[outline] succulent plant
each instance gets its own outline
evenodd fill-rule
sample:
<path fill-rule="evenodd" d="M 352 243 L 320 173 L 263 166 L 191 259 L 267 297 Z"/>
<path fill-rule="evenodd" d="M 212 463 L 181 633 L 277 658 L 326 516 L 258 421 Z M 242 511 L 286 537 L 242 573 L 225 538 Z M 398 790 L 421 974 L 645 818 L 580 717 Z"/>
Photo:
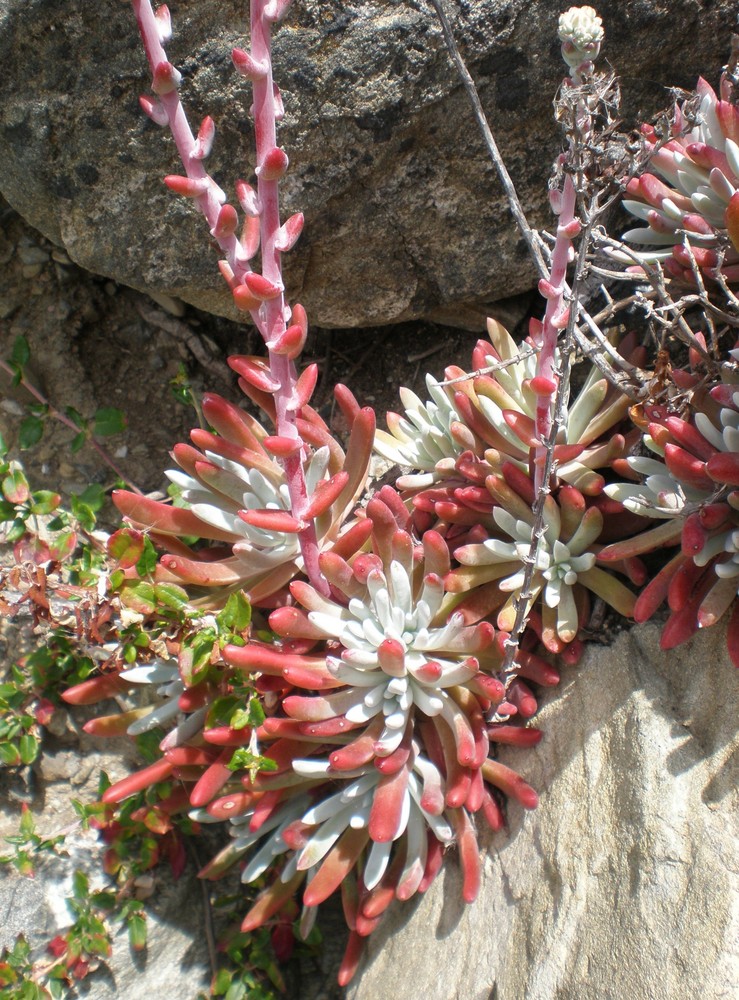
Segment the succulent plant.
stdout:
<path fill-rule="evenodd" d="M 192 585 L 201 605 L 216 606 L 223 603 L 231 591 L 246 590 L 253 605 L 268 602 L 304 569 L 297 535 L 302 523 L 292 515 L 284 469 L 274 456 L 273 440 L 254 417 L 218 396 L 209 394 L 203 398 L 203 412 L 214 431 L 197 428 L 190 433 L 194 445 L 177 444 L 172 453 L 180 468 L 167 473 L 187 507 L 174 506 L 126 491 L 115 491 L 114 499 L 121 513 L 137 528 L 146 529 L 165 551 L 157 571 L 157 578 Z M 306 442 L 304 463 L 308 500 L 304 518 L 313 518 L 322 549 L 337 545 L 349 555 L 357 541 L 345 535 L 344 522 L 365 485 L 371 450 L 375 414 L 369 409 L 361 410 L 346 389 L 338 394 L 352 421 L 352 432 L 345 456 L 319 416 L 305 404 L 300 424 Z M 238 370 L 252 372 L 257 364 L 237 357 L 230 362 Z M 194 547 L 182 540 L 189 535 L 210 543 Z M 242 375 L 242 387 L 253 391 Z"/>
<path fill-rule="evenodd" d="M 733 607 L 730 617 L 728 644 L 733 662 L 739 667 L 739 604 L 735 603 L 739 571 L 737 552 L 739 530 L 739 393 L 734 385 L 723 384 L 712 389 L 714 420 L 707 415 L 711 399 L 688 420 L 657 409 L 643 441 L 661 458 L 632 457 L 626 460 L 629 471 L 647 477 L 639 483 L 618 483 L 607 486 L 605 492 L 633 512 L 664 521 L 662 525 L 606 547 L 599 555 L 602 561 L 635 556 L 665 545 L 680 543 L 681 549 L 642 591 L 633 610 L 637 621 L 647 620 L 666 599 L 672 612 L 662 632 L 662 648 L 671 648 L 689 639 L 698 628 L 711 626 Z"/>
<path fill-rule="evenodd" d="M 698 81 L 696 96 L 676 105 L 670 137 L 665 142 L 652 125 L 642 126 L 644 140 L 650 153 L 647 171 L 629 181 L 623 207 L 648 225 L 625 232 L 622 239 L 640 249 L 636 256 L 647 262 L 660 261 L 669 275 L 694 285 L 693 261 L 707 279 L 715 278 L 719 270 L 730 284 L 739 280 L 739 114 L 733 97 L 733 84 L 725 73 L 721 81 L 720 98 L 703 78 Z"/>

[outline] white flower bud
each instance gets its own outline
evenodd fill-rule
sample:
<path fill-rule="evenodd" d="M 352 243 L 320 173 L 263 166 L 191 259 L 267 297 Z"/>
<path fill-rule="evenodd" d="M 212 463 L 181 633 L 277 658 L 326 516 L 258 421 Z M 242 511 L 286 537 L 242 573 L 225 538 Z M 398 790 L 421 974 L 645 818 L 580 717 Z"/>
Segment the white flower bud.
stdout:
<path fill-rule="evenodd" d="M 596 59 L 604 36 L 601 19 L 592 7 L 572 7 L 559 17 L 558 34 L 561 41 L 563 58 L 571 68 L 575 68 L 587 61 L 592 61 Z"/>

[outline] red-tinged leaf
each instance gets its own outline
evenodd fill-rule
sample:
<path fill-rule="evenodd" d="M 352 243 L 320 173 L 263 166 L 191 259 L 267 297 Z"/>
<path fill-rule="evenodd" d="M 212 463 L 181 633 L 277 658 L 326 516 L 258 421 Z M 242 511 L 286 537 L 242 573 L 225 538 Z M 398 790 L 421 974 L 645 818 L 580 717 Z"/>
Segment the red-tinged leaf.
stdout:
<path fill-rule="evenodd" d="M 407 790 L 409 775 L 409 769 L 405 768 L 395 774 L 381 777 L 374 794 L 368 825 L 369 835 L 374 842 L 383 843 L 391 842 L 397 836 L 404 801 Z"/>
<path fill-rule="evenodd" d="M 85 680 L 62 693 L 62 699 L 69 704 L 76 705 L 87 705 L 94 704 L 124 692 L 130 688 L 131 684 L 117 674 L 105 674 Z"/>
<path fill-rule="evenodd" d="M 292 605 L 288 605 L 277 609 L 269 615 L 269 624 L 271 629 L 283 638 L 299 638 L 319 641 L 325 637 L 325 632 L 311 623 L 305 611 Z"/>
<path fill-rule="evenodd" d="M 700 458 L 707 461 L 716 453 L 716 448 L 707 441 L 693 425 L 679 418 L 672 416 L 667 416 L 664 421 L 664 425 L 670 432 L 676 443 Z"/>
<path fill-rule="evenodd" d="M 344 687 L 344 683 L 333 676 L 325 667 L 325 663 L 323 661 L 320 666 L 308 663 L 284 666 L 282 672 L 285 681 L 292 686 L 312 690 L 329 690 Z"/>
<path fill-rule="evenodd" d="M 117 803 L 132 795 L 168 778 L 172 773 L 174 767 L 168 760 L 162 759 L 149 766 L 122 779 L 111 786 L 103 793 L 102 799 L 103 803 Z"/>
<path fill-rule="evenodd" d="M 548 397 L 554 394 L 557 389 L 557 383 L 552 379 L 541 376 L 536 376 L 530 380 L 529 384 L 533 392 L 538 396 Z"/>
<path fill-rule="evenodd" d="M 506 796 L 516 799 L 525 809 L 534 809 L 538 804 L 538 797 L 534 789 L 525 782 L 523 778 L 514 771 L 499 762 L 489 759 L 482 766 L 483 777 L 491 784 L 500 789 Z"/>
<path fill-rule="evenodd" d="M 247 727 L 236 729 L 229 726 L 220 726 L 203 730 L 203 737 L 205 741 L 215 746 L 230 747 L 237 747 L 247 745 L 251 739 L 251 727 Z"/>
<path fill-rule="evenodd" d="M 390 775 L 396 773 L 406 766 L 411 754 L 411 741 L 412 731 L 409 727 L 400 746 L 390 754 L 384 757 L 377 755 L 374 762 L 375 767 L 382 775 Z M 382 750 L 381 746 L 375 746 L 376 751 Z"/>
<path fill-rule="evenodd" d="M 602 549 L 598 554 L 598 562 L 611 563 L 639 555 L 667 546 L 679 543 L 682 529 L 682 519 L 674 518 L 663 522 L 656 527 L 634 537 L 610 544 Z"/>
<path fill-rule="evenodd" d="M 285 174 L 289 165 L 289 159 L 284 149 L 277 147 L 272 147 L 264 156 L 256 171 L 257 176 L 264 181 L 276 181 L 281 179 Z"/>
<path fill-rule="evenodd" d="M 237 559 L 231 559 L 213 562 L 188 559 L 181 556 L 165 555 L 161 559 L 161 566 L 176 578 L 184 583 L 207 587 L 225 587 L 245 582 L 243 575 L 245 568 L 243 562 Z"/>
<path fill-rule="evenodd" d="M 275 354 L 287 356 L 290 360 L 295 360 L 301 353 L 305 345 L 306 339 L 306 335 L 298 324 L 293 324 L 289 326 L 280 334 L 267 344 L 269 350 Z"/>
<path fill-rule="evenodd" d="M 294 393 L 294 402 L 297 410 L 299 411 L 309 403 L 317 384 L 318 374 L 318 367 L 315 363 L 306 367 L 299 377 L 295 386 Z"/>
<path fill-rule="evenodd" d="M 239 510 L 238 515 L 241 520 L 250 525 L 267 531 L 297 534 L 305 527 L 304 523 L 298 520 L 287 511 L 268 509 Z"/>
<path fill-rule="evenodd" d="M 240 48 L 234 48 L 232 51 L 232 61 L 237 71 L 252 83 L 260 81 L 266 77 L 269 67 L 265 62 L 258 61 L 253 58 L 251 54 Z"/>
<path fill-rule="evenodd" d="M 127 608 L 144 615 L 152 614 L 156 610 L 157 602 L 154 586 L 145 580 L 125 581 L 119 592 L 121 603 Z"/>
<path fill-rule="evenodd" d="M 218 541 L 233 542 L 240 539 L 239 535 L 209 526 L 199 519 L 188 509 L 175 507 L 125 490 L 114 490 L 112 496 L 114 503 L 123 516 L 160 534 L 169 535 L 203 537 Z"/>
<path fill-rule="evenodd" d="M 369 763 L 375 756 L 375 742 L 379 738 L 382 727 L 381 723 L 373 719 L 369 726 L 359 735 L 357 739 L 343 747 L 332 751 L 329 757 L 331 768 L 336 771 L 353 770 Z"/>
<path fill-rule="evenodd" d="M 637 623 L 645 622 L 651 617 L 667 597 L 671 580 L 685 562 L 685 556 L 680 552 L 671 559 L 649 583 L 638 597 L 634 607 L 634 618 Z"/>
<path fill-rule="evenodd" d="M 325 657 L 312 657 L 287 653 L 268 645 L 251 642 L 244 646 L 226 645 L 223 651 L 223 656 L 227 663 L 250 673 L 258 671 L 281 677 L 285 668 L 294 668 L 308 670 L 315 673 L 317 681 L 326 676 L 333 678 L 327 673 Z"/>
<path fill-rule="evenodd" d="M 214 751 L 209 748 L 203 748 L 191 746 L 177 746 L 166 751 L 165 755 L 166 759 L 175 766 L 179 767 L 184 766 L 210 766 L 214 759 Z"/>
<path fill-rule="evenodd" d="M 736 598 L 737 594 L 737 583 L 736 578 L 718 578 L 704 598 L 698 610 L 697 620 L 700 628 L 704 628 L 712 626 L 725 614 Z"/>
<path fill-rule="evenodd" d="M 454 809 L 451 815 L 455 830 L 463 876 L 462 896 L 466 903 L 472 903 L 479 893 L 481 873 L 479 847 L 473 826 L 466 809 Z"/>
<path fill-rule="evenodd" d="M 508 693 L 508 697 L 510 702 L 515 705 L 522 718 L 527 719 L 533 717 L 536 713 L 538 706 L 536 699 L 529 687 L 517 678 L 510 686 Z"/>
<path fill-rule="evenodd" d="M 217 239 L 223 239 L 233 235 L 238 225 L 238 216 L 236 211 L 233 206 L 229 204 L 225 204 L 220 209 L 215 225 L 211 231 L 211 235 Z"/>
<path fill-rule="evenodd" d="M 145 534 L 133 528 L 121 528 L 109 537 L 106 548 L 109 556 L 116 561 L 119 569 L 127 569 L 136 565 L 144 551 Z"/>
<path fill-rule="evenodd" d="M 296 213 L 288 218 L 278 232 L 275 242 L 275 248 L 281 252 L 288 252 L 296 243 L 302 231 L 304 223 L 304 217 L 302 213 Z"/>
<path fill-rule="evenodd" d="M 279 912 L 295 893 L 305 877 L 305 872 L 299 870 L 285 884 L 278 879 L 274 882 L 258 896 L 257 900 L 244 919 L 241 925 L 242 933 L 248 933 L 263 925 L 272 917 Z"/>
<path fill-rule="evenodd" d="M 519 664 L 518 675 L 543 686 L 554 686 L 558 684 L 560 679 L 559 672 L 548 662 L 540 656 L 531 652 L 519 649 L 515 660 Z"/>
<path fill-rule="evenodd" d="M 730 239 L 735 249 L 739 250 L 739 191 L 732 196 L 726 209 L 724 219 L 726 228 Z"/>
<path fill-rule="evenodd" d="M 208 157 L 212 149 L 215 136 L 215 124 L 213 120 L 210 116 L 206 116 L 202 121 L 197 136 L 196 143 L 190 155 L 191 159 L 202 160 Z"/>
<path fill-rule="evenodd" d="M 208 178 L 192 178 L 187 176 L 175 175 L 168 175 L 164 177 L 164 182 L 167 187 L 175 193 L 185 197 L 194 198 L 198 198 L 207 193 L 209 186 Z"/>
<path fill-rule="evenodd" d="M 77 546 L 78 537 L 76 532 L 70 529 L 62 531 L 51 539 L 48 544 L 48 549 L 49 557 L 55 561 L 61 562 L 69 558 L 73 553 Z"/>
<path fill-rule="evenodd" d="M 660 640 L 660 649 L 667 650 L 677 647 L 692 638 L 698 630 L 698 621 L 697 617 L 699 601 L 694 599 L 687 603 L 678 611 L 674 612 L 668 620 L 663 629 Z"/>
<path fill-rule="evenodd" d="M 735 452 L 719 452 L 712 456 L 706 464 L 706 470 L 710 477 L 717 483 L 733 486 L 739 486 L 739 455 Z"/>
<path fill-rule="evenodd" d="M 285 436 L 270 435 L 264 439 L 264 448 L 271 454 L 279 458 L 288 458 L 299 453 L 302 449 L 303 445 L 299 438 L 293 438 Z"/>
<path fill-rule="evenodd" d="M 527 447 L 536 447 L 541 444 L 537 435 L 534 421 L 525 414 L 512 410 L 504 410 L 502 415 L 507 425 Z"/>
<path fill-rule="evenodd" d="M 355 931 L 351 931 L 348 940 L 339 969 L 337 978 L 339 987 L 345 987 L 351 980 L 355 974 L 358 968 L 364 946 L 364 939 Z"/>
<path fill-rule="evenodd" d="M 706 464 L 702 459 L 696 458 L 683 448 L 677 445 L 665 443 L 665 463 L 672 474 L 678 481 L 686 484 L 696 489 L 712 492 L 714 488 L 714 483 L 706 471 Z"/>
<path fill-rule="evenodd" d="M 150 712 L 149 706 L 125 712 L 118 713 L 114 715 L 97 717 L 90 720 L 82 727 L 87 734 L 100 738 L 112 738 L 126 735 L 129 726 Z"/>
<path fill-rule="evenodd" d="M 152 90 L 159 96 L 163 96 L 177 90 L 181 81 L 181 75 L 172 64 L 166 61 L 161 61 L 156 66 L 153 73 Z"/>
<path fill-rule="evenodd" d="M 207 810 L 208 814 L 219 820 L 229 819 L 231 816 L 238 815 L 251 807 L 254 801 L 255 793 L 248 791 L 242 791 L 229 794 L 207 804 Z"/>
<path fill-rule="evenodd" d="M 715 531 L 725 526 L 731 518 L 732 512 L 728 504 L 724 503 L 716 503 L 707 505 L 701 508 L 698 513 L 701 523 L 706 531 Z"/>
<path fill-rule="evenodd" d="M 270 281 L 262 275 L 256 272 L 248 272 L 244 277 L 244 283 L 255 298 L 261 302 L 271 300 L 280 296 L 283 291 L 282 285 L 274 283 Z"/>
<path fill-rule="evenodd" d="M 259 248 L 261 236 L 261 228 L 259 216 L 254 216 L 246 214 L 240 240 L 241 254 L 245 260 L 250 261 L 256 254 Z M 251 292 L 248 294 L 253 297 Z"/>
<path fill-rule="evenodd" d="M 698 513 L 693 513 L 685 519 L 681 536 L 681 549 L 684 555 L 691 558 L 700 553 L 703 549 L 707 540 L 708 535 L 702 524 Z"/>
<path fill-rule="evenodd" d="M 488 735 L 491 742 L 521 747 L 531 747 L 537 745 L 542 740 L 543 733 L 540 729 L 504 724 L 495 724 L 488 727 Z"/>
<path fill-rule="evenodd" d="M 369 834 L 366 828 L 354 829 L 350 827 L 345 830 L 335 845 L 329 852 L 303 894 L 303 906 L 317 906 L 328 898 L 339 886 L 356 864 L 369 839 Z"/>
<path fill-rule="evenodd" d="M 275 393 L 280 387 L 280 382 L 272 376 L 267 360 L 263 358 L 239 355 L 228 357 L 228 365 L 241 376 L 248 384 L 265 393 Z"/>
<path fill-rule="evenodd" d="M 257 298 L 246 284 L 240 284 L 232 289 L 233 300 L 236 307 L 239 311 L 248 312 L 257 311 L 262 301 Z"/>

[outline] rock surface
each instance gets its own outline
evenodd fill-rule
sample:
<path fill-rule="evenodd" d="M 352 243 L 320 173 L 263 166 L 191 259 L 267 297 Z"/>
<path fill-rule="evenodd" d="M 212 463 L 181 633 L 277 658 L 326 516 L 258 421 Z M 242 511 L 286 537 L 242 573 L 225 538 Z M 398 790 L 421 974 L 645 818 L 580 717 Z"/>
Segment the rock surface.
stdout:
<path fill-rule="evenodd" d="M 479 322 L 481 304 L 530 288 L 533 277 L 461 88 L 450 65 L 433 12 L 423 0 L 357 0 L 338 6 L 328 0 L 300 0 L 276 35 L 274 62 L 287 107 L 280 137 L 293 163 L 282 195 L 286 212 L 303 210 L 307 229 L 286 263 L 289 293 L 304 302 L 314 325 L 329 327 L 369 326 L 426 316 L 468 327 Z M 0 0 L 0 133 L 3 155 L 0 191 L 25 218 L 85 268 L 137 288 L 175 295 L 204 309 L 226 315 L 232 308 L 202 221 L 189 205 L 167 193 L 159 178 L 178 169 L 172 142 L 139 112 L 137 98 L 150 81 L 129 3 L 99 5 L 77 0 Z M 451 6 L 458 36 L 525 207 L 535 225 L 549 225 L 545 185 L 559 140 L 551 122 L 551 100 L 563 72 L 555 35 L 559 8 L 544 0 L 487 0 Z M 607 33 L 604 54 L 623 76 L 627 120 L 653 113 L 668 102 L 667 85 L 692 87 L 700 71 L 714 81 L 728 52 L 735 11 L 729 0 L 676 0 L 667 6 L 654 0 L 600 3 Z M 251 128 L 247 120 L 248 86 L 230 67 L 230 49 L 244 43 L 243 0 L 205 0 L 196 4 L 171 3 L 176 33 L 167 53 L 184 74 L 184 99 L 195 127 L 206 112 L 216 119 L 218 134 L 210 169 L 229 193 L 237 176 L 250 173 Z"/>
<path fill-rule="evenodd" d="M 388 983 L 399 1000 L 423 997 L 446 1000 L 687 1000 L 735 996 L 739 978 L 739 865 L 736 720 L 739 701 L 739 677 L 726 656 L 722 629 L 709 629 L 688 645 L 666 654 L 659 651 L 657 627 L 644 626 L 622 633 L 611 648 L 589 645 L 585 659 L 537 718 L 546 735 L 538 750 L 520 758 L 522 772 L 543 795 L 535 813 L 510 812 L 510 836 L 496 836 L 488 853 L 480 896 L 472 907 L 460 903 L 461 878 L 453 861 L 414 910 L 398 907 L 369 942 L 366 961 L 348 992 L 349 1000 L 370 1000 L 387 994 Z"/>

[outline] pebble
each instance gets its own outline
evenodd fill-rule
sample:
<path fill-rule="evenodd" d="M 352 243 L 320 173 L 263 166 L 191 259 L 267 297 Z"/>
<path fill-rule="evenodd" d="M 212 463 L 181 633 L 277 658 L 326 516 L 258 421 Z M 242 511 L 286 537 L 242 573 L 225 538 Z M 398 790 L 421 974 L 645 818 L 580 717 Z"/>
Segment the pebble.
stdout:
<path fill-rule="evenodd" d="M 17 254 L 21 261 L 25 265 L 44 265 L 48 262 L 49 256 L 47 251 L 35 245 L 27 245 L 21 243 L 18 247 Z"/>

